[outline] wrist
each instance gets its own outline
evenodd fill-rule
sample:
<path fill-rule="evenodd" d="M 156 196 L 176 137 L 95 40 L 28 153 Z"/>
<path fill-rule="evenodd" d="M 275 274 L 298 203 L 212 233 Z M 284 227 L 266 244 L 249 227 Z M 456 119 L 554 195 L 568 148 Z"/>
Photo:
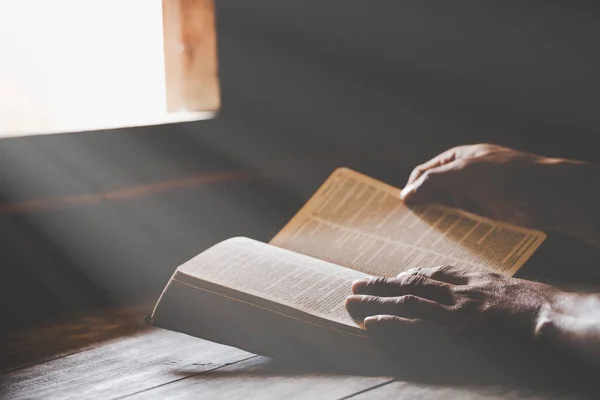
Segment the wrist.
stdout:
<path fill-rule="evenodd" d="M 565 317 L 569 314 L 568 309 L 570 309 L 572 304 L 576 301 L 575 297 L 577 294 L 565 292 L 558 292 L 547 302 L 542 305 L 539 310 L 537 316 L 534 331 L 534 338 L 538 341 L 548 343 L 560 341 L 562 336 L 564 336 L 562 331 Z"/>
<path fill-rule="evenodd" d="M 551 301 L 540 309 L 535 329 L 535 339 L 541 344 L 552 349 L 572 356 L 579 359 L 597 362 L 600 358 L 600 351 L 597 346 L 600 335 L 600 295 L 594 294 L 560 292 Z"/>

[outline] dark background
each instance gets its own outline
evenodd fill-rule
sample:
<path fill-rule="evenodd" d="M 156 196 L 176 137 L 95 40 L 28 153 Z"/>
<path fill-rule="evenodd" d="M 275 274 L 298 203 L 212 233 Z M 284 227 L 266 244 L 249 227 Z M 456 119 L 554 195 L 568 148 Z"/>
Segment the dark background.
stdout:
<path fill-rule="evenodd" d="M 216 5 L 223 107 L 217 119 L 196 123 L 96 132 L 0 140 L 0 298 L 5 326 L 16 326 L 47 318 L 61 311 L 83 310 L 101 304 L 130 302 L 158 294 L 175 267 L 220 240 L 237 234 L 268 241 L 336 167 L 346 165 L 401 187 L 414 165 L 453 145 L 489 141 L 554 156 L 597 160 L 600 97 L 599 10 L 589 1 L 530 2 L 422 1 L 247 1 L 219 0 Z"/>

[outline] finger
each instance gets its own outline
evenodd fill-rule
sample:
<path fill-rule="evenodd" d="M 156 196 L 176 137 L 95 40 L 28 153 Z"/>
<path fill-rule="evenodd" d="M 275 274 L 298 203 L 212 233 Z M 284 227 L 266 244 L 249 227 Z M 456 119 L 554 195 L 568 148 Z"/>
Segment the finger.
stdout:
<path fill-rule="evenodd" d="M 387 278 L 379 277 L 360 280 L 353 282 L 352 287 L 353 294 L 372 295 L 382 297 L 396 297 L 404 295 L 413 295 L 441 303 L 450 305 L 453 304 L 453 296 L 450 284 L 419 275 L 410 275 L 394 278 Z"/>
<path fill-rule="evenodd" d="M 453 285 L 464 285 L 468 283 L 470 278 L 470 274 L 452 266 L 436 266 L 438 267 L 426 268 L 413 268 L 398 274 L 397 278 L 401 278 L 413 275 L 422 276 L 433 280 L 447 283 Z"/>
<path fill-rule="evenodd" d="M 441 324 L 445 324 L 449 321 L 451 312 L 449 307 L 433 301 L 412 295 L 407 295 L 396 297 L 382 297 L 366 295 L 353 295 L 346 298 L 346 307 L 349 313 L 356 321 L 363 322 L 366 317 L 377 315 L 391 315 L 411 319 L 423 319 Z"/>
<path fill-rule="evenodd" d="M 408 180 L 407 185 L 414 183 L 422 174 L 431 169 L 437 167 L 441 166 L 455 160 L 457 152 L 455 147 L 451 149 L 447 150 L 428 161 L 414 168 L 410 175 Z"/>
<path fill-rule="evenodd" d="M 400 198 L 408 204 L 421 204 L 431 202 L 446 204 L 451 205 L 450 199 L 452 199 L 455 187 L 459 184 L 457 172 L 462 164 L 458 161 L 452 161 L 452 162 L 427 170 L 414 182 L 408 185 L 401 191 Z"/>

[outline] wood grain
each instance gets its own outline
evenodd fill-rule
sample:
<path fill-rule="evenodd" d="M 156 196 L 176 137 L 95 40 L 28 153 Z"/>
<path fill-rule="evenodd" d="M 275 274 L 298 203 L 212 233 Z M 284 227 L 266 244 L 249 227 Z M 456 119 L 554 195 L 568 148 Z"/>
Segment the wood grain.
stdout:
<path fill-rule="evenodd" d="M 0 369 L 5 371 L 17 369 L 29 365 L 83 351 L 114 341 L 122 340 L 130 335 L 144 332 L 152 328 L 144 322 L 144 318 L 152 308 L 154 302 L 144 302 L 141 304 L 128 307 L 114 307 L 102 308 L 97 310 L 65 315 L 51 322 L 38 324 L 29 328 L 6 333 L 0 342 Z"/>
<path fill-rule="evenodd" d="M 12 361 L 19 360 L 21 364 L 1 376 L 0 391 L 5 399 L 70 398 L 96 399 L 186 397 L 200 393 L 207 398 L 221 397 L 232 398 L 277 398 L 286 397 L 335 398 L 347 396 L 392 381 L 387 377 L 369 377 L 338 375 L 311 370 L 297 365 L 256 356 L 241 350 L 167 331 L 147 327 L 141 321 L 150 307 L 147 303 L 136 307 L 103 310 L 91 315 L 57 323 L 28 332 L 21 332 L 8 342 L 5 351 L 12 347 Z M 21 365 L 26 359 L 30 365 Z"/>
<path fill-rule="evenodd" d="M 134 307 L 102 310 L 80 318 L 70 318 L 27 332 L 21 332 L 3 344 L 2 354 L 20 362 L 0 376 L 0 394 L 2 399 L 101 399 L 224 398 L 231 399 L 328 398 L 382 399 L 387 398 L 412 399 L 522 399 L 594 398 L 595 385 L 587 386 L 563 373 L 553 375 L 539 374 L 543 380 L 537 382 L 519 365 L 513 365 L 507 373 L 512 378 L 503 381 L 499 373 L 497 379 L 479 379 L 474 374 L 463 380 L 451 380 L 452 371 L 436 369 L 434 365 L 422 376 L 411 379 L 388 376 L 361 376 L 336 373 L 254 355 L 240 350 L 180 334 L 148 327 L 142 321 L 149 308 L 149 303 Z"/>
<path fill-rule="evenodd" d="M 104 399 L 117 398 L 156 387 L 254 356 L 243 351 L 175 333 L 153 329 L 139 333 L 114 342 L 109 342 L 97 347 L 9 372 L 3 375 L 0 389 L 5 399 L 25 399 L 46 398 L 58 399 L 71 398 Z"/>
<path fill-rule="evenodd" d="M 534 391 L 526 389 L 502 386 L 459 386 L 427 384 L 422 384 L 403 382 L 394 382 L 369 391 L 350 397 L 354 400 L 374 400 L 395 398 L 400 399 L 422 400 L 439 399 L 484 400 L 529 399 L 527 400 L 540 399 L 574 399 L 583 398 L 574 394 L 545 392 L 541 390 Z"/>
<path fill-rule="evenodd" d="M 278 362 L 264 357 L 257 357 L 204 373 L 191 376 L 185 379 L 126 398 L 129 399 L 182 399 L 197 396 L 204 398 L 250 399 L 329 399 L 342 398 L 393 381 L 388 377 L 373 377 L 329 374 L 303 368 L 282 362 Z"/>

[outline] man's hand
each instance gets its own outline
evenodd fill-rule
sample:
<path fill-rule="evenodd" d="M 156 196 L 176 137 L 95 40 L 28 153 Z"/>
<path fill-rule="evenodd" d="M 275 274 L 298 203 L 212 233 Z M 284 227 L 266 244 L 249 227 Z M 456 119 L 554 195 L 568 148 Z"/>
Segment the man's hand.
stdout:
<path fill-rule="evenodd" d="M 592 164 L 563 159 L 549 158 L 488 144 L 479 144 L 453 148 L 437 156 L 414 169 L 401 195 L 407 204 L 416 204 L 430 202 L 440 203 L 506 222 L 547 230 L 555 230 L 576 236 L 591 243 L 600 242 L 600 226 L 594 204 L 599 199 L 597 186 L 600 181 L 600 167 Z"/>
<path fill-rule="evenodd" d="M 600 365 L 600 294 L 593 294 L 565 292 L 545 284 L 488 273 L 468 273 L 449 267 L 412 269 L 393 278 L 373 278 L 356 281 L 352 286 L 353 295 L 346 299 L 346 309 L 357 322 L 362 322 L 374 342 L 392 353 L 399 350 L 403 353 L 417 353 L 418 358 L 426 351 L 432 356 L 437 356 L 462 343 L 462 351 L 484 349 L 509 353 L 520 343 L 549 345 L 578 358 Z"/>
<path fill-rule="evenodd" d="M 434 325 L 462 335 L 479 335 L 483 332 L 507 333 L 533 340 L 538 336 L 548 313 L 565 293 L 549 285 L 513 278 L 491 273 L 467 273 L 448 267 L 437 268 L 419 268 L 408 271 L 395 278 L 373 278 L 357 281 L 352 285 L 353 296 L 348 297 L 346 304 L 348 311 L 355 320 L 363 322 L 366 329 L 377 336 L 383 335 L 392 337 L 406 334 L 406 331 Z"/>

